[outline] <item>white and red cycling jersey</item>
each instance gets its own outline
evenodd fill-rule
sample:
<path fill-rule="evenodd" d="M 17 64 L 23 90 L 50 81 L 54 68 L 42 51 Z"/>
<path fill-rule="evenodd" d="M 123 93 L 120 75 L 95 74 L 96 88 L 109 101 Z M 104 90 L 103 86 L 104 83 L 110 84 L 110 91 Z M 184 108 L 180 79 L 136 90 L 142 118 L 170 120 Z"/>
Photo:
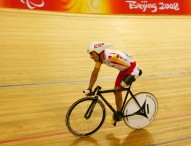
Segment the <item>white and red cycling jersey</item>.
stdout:
<path fill-rule="evenodd" d="M 122 81 L 126 75 L 133 75 L 135 79 L 138 77 L 139 77 L 139 73 L 140 71 L 138 66 L 132 57 L 132 56 L 129 55 L 125 53 L 119 51 L 113 50 L 111 50 L 105 49 L 103 58 L 102 63 L 107 65 L 107 66 L 115 68 L 119 70 L 120 71 L 118 77 L 117 77 L 115 85 L 120 86 L 120 85 Z M 94 67 L 99 68 L 99 66 L 98 64 Z"/>

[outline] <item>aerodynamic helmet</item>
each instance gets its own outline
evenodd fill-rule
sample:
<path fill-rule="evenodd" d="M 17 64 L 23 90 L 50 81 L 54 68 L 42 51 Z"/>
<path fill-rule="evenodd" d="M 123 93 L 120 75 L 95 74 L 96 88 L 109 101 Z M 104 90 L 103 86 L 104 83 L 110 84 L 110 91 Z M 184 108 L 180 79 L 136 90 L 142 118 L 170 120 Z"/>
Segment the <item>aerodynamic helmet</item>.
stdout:
<path fill-rule="evenodd" d="M 110 43 L 104 42 L 94 41 L 90 43 L 88 47 L 87 52 L 90 53 L 94 51 L 98 54 L 99 54 L 106 49 L 112 46 Z"/>

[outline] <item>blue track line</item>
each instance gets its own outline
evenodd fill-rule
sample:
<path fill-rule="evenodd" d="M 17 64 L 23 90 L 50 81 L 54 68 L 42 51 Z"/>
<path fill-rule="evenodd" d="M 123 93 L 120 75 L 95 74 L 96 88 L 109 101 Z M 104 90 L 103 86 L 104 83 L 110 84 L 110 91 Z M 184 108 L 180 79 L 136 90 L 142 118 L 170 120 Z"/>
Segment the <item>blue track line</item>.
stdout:
<path fill-rule="evenodd" d="M 90 81 L 88 80 L 71 80 L 71 81 L 55 82 L 47 82 L 33 83 L 13 84 L 4 85 L 0 85 L 0 88 L 17 87 L 15 86 L 37 86 L 44 85 L 63 84 L 81 83 L 86 83 Z M 191 73 L 191 72 L 176 72 L 178 73 L 164 74 L 156 74 L 145 76 L 141 76 L 141 78 L 148 78 L 163 77 L 175 76 L 186 75 L 190 75 Z M 97 81 L 111 81 L 116 79 L 114 78 L 103 78 L 99 80 Z"/>
<path fill-rule="evenodd" d="M 191 138 L 191 136 L 183 138 L 167 141 L 158 143 L 149 145 L 147 146 L 156 146 L 169 144 L 183 141 L 190 140 Z"/>

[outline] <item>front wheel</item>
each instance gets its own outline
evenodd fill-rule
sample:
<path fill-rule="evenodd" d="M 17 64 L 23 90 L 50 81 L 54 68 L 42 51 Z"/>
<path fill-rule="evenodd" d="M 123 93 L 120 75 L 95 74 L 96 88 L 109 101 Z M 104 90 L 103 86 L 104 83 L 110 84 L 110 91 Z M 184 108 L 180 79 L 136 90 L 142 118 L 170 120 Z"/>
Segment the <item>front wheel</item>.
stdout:
<path fill-rule="evenodd" d="M 153 94 L 146 92 L 141 92 L 135 95 L 134 94 L 135 99 L 132 97 L 129 99 L 125 106 L 124 111 L 124 121 L 128 127 L 135 129 L 140 129 L 145 127 L 151 123 L 155 117 L 157 113 L 158 109 L 158 103 L 156 98 Z"/>
<path fill-rule="evenodd" d="M 87 136 L 92 134 L 98 130 L 100 128 L 104 121 L 105 117 L 105 108 L 103 103 L 98 99 L 89 97 L 85 97 L 85 98 L 80 99 L 73 104 L 69 109 L 66 115 L 66 126 L 71 133 L 77 136 Z"/>

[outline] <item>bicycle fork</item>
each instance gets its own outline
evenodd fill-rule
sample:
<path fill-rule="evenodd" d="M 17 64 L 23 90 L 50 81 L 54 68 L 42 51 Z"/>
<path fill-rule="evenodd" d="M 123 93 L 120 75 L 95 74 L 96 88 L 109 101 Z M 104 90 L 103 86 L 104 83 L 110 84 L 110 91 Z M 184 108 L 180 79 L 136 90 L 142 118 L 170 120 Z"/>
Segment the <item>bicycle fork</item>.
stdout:
<path fill-rule="evenodd" d="M 93 111 L 97 102 L 97 96 L 91 103 L 86 112 L 84 116 L 85 119 L 88 120 L 90 118 Z"/>

